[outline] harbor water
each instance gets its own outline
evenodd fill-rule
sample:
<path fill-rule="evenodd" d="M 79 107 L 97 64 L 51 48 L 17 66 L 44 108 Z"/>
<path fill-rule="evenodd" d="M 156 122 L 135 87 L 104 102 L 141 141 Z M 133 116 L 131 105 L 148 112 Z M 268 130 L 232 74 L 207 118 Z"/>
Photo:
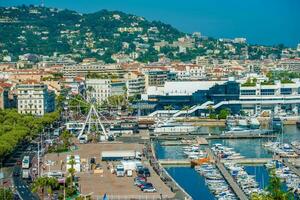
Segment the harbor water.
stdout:
<path fill-rule="evenodd" d="M 206 185 L 203 177 L 193 169 L 189 167 L 170 167 L 166 169 L 169 173 L 177 182 L 182 187 L 191 195 L 193 199 L 198 200 L 214 199 L 214 196 L 210 192 Z M 248 158 L 271 158 L 273 154 L 264 149 L 265 148 L 261 145 L 271 139 L 215 139 L 209 141 L 209 145 L 217 143 L 223 144 L 223 145 L 234 148 L 235 151 Z M 156 143 L 155 147 L 156 153 L 158 159 L 185 159 L 184 154 L 181 146 L 163 146 L 159 144 L 161 143 Z M 245 169 L 249 175 L 254 175 L 256 180 L 259 184 L 259 188 L 263 189 L 267 187 L 269 179 L 268 170 L 262 165 L 258 165 L 256 166 L 245 166 Z M 295 125 L 288 125 L 284 127 L 283 134 L 278 134 L 278 139 L 272 139 L 273 141 L 279 140 L 285 142 L 291 142 L 295 140 L 300 140 L 300 132 Z M 222 129 L 210 128 L 203 128 L 205 132 L 217 133 L 217 134 L 221 133 Z"/>

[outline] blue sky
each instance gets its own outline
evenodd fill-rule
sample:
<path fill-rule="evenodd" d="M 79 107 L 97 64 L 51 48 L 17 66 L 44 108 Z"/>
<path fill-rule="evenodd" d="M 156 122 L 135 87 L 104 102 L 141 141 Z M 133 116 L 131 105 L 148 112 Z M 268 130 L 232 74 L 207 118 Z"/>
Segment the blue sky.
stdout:
<path fill-rule="evenodd" d="M 185 32 L 191 32 L 198 31 L 208 36 L 232 38 L 235 37 L 246 37 L 250 43 L 269 44 L 274 44 L 283 43 L 290 46 L 294 46 L 300 42 L 300 25 L 299 21 L 300 17 L 300 0 L 204 0 L 50 0 L 45 0 L 45 5 L 51 7 L 66 8 L 84 13 L 97 11 L 102 9 L 115 10 L 120 10 L 129 13 L 145 17 L 151 20 L 159 20 L 168 23 Z M 37 0 L 0 0 L 0 6 L 6 6 L 28 4 L 38 5 L 41 1 Z"/>

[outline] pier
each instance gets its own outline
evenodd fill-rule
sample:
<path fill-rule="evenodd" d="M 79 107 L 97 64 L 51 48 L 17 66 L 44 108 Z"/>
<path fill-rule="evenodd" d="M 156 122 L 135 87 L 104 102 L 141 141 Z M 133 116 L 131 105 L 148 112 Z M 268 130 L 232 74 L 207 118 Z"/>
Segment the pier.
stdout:
<path fill-rule="evenodd" d="M 214 160 L 217 167 L 220 171 L 223 176 L 234 192 L 240 200 L 248 200 L 248 198 L 244 192 L 239 186 L 234 179 L 227 170 L 222 162 L 217 158 L 215 156 L 212 151 L 208 148 L 207 147 L 207 152 L 209 157 Z"/>
<path fill-rule="evenodd" d="M 204 133 L 192 134 L 194 133 L 186 134 L 178 134 L 174 133 L 170 134 L 162 133 L 161 134 L 157 134 L 153 135 L 153 133 L 150 137 L 153 139 L 162 140 L 176 141 L 179 144 L 178 140 L 183 139 L 190 140 L 194 140 L 198 137 L 201 137 L 207 139 L 205 140 L 218 139 L 249 139 L 268 138 L 277 138 L 277 135 L 273 134 L 237 134 L 233 135 L 227 134 L 229 135 L 212 135 L 209 133 Z M 196 140 L 195 143 L 197 142 Z"/>
<path fill-rule="evenodd" d="M 158 162 L 162 165 L 189 165 L 189 166 L 191 165 L 191 161 L 187 159 L 159 159 Z"/>
<path fill-rule="evenodd" d="M 206 137 L 206 139 L 249 139 L 266 138 L 276 138 L 277 136 L 278 135 L 270 134 L 272 135 L 256 134 L 250 134 L 244 135 L 246 134 L 240 134 L 238 135 L 211 135 Z"/>
<path fill-rule="evenodd" d="M 202 137 L 196 137 L 196 138 L 192 140 L 188 140 L 184 139 L 177 141 L 179 140 L 173 141 L 165 141 L 161 142 L 161 146 L 178 146 L 195 145 L 208 145 L 208 142 L 206 138 Z"/>
<path fill-rule="evenodd" d="M 292 149 L 299 155 L 300 155 L 300 150 L 295 147 L 295 146 L 291 144 Z"/>
<path fill-rule="evenodd" d="M 285 165 L 298 176 L 300 177 L 300 171 L 290 163 L 289 164 L 288 159 L 284 158 L 283 161 L 284 165 Z"/>
<path fill-rule="evenodd" d="M 227 162 L 229 162 L 241 164 L 263 164 L 267 163 L 273 159 L 271 158 L 244 158 L 242 159 L 230 160 L 226 160 L 222 159 L 221 161 L 222 163 Z"/>

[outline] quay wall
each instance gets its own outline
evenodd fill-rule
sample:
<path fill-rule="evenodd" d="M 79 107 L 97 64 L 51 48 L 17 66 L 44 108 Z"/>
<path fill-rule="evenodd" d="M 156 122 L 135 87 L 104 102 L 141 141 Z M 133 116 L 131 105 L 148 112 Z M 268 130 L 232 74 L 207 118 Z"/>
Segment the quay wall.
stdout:
<path fill-rule="evenodd" d="M 156 162 L 158 165 L 160 174 L 159 174 L 162 178 L 166 180 L 170 180 L 172 184 L 171 187 L 173 191 L 176 190 L 176 194 L 175 199 L 181 199 L 188 200 L 192 200 L 192 197 L 177 183 L 167 171 L 160 163 L 156 157 L 154 146 L 153 142 L 151 142 L 151 150 L 153 158 Z"/>

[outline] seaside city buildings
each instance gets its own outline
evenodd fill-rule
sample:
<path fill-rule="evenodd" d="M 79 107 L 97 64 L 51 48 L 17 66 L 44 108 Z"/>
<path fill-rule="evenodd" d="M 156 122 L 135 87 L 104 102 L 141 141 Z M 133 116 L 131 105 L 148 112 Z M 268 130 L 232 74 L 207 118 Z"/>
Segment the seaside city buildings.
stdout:
<path fill-rule="evenodd" d="M 199 56 L 194 60 L 187 62 L 182 62 L 167 60 L 145 64 L 137 62 L 114 64 L 109 64 L 93 59 L 86 59 L 82 62 L 75 65 L 73 61 L 61 63 L 61 56 L 57 63 L 53 60 L 47 64 L 43 61 L 33 63 L 31 69 L 19 69 L 17 63 L 11 62 L 0 63 L 1 70 L 0 75 L 1 82 L 0 89 L 0 102 L 1 108 L 18 108 L 19 113 L 30 113 L 38 115 L 42 115 L 53 110 L 54 106 L 54 92 L 57 96 L 63 91 L 70 95 L 78 95 L 95 99 L 97 103 L 101 104 L 111 96 L 120 95 L 128 98 L 132 96 L 140 100 L 131 105 L 135 108 L 142 109 L 142 114 L 149 114 L 158 110 L 164 109 L 165 106 L 172 105 L 174 109 L 180 110 L 186 105 L 192 107 L 197 105 L 201 107 L 190 114 L 201 116 L 208 114 L 207 105 L 213 106 L 214 110 L 218 111 L 225 108 L 230 109 L 233 114 L 242 112 L 258 115 L 269 113 L 284 115 L 299 115 L 300 91 L 299 79 L 291 78 L 288 82 L 279 80 L 270 82 L 267 73 L 286 71 L 298 73 L 300 68 L 299 58 L 285 58 L 278 60 L 267 59 L 257 60 L 238 60 L 218 59 L 208 56 Z M 31 97 L 24 93 L 27 89 L 34 96 Z M 248 84 L 248 80 L 255 80 L 255 83 Z"/>

